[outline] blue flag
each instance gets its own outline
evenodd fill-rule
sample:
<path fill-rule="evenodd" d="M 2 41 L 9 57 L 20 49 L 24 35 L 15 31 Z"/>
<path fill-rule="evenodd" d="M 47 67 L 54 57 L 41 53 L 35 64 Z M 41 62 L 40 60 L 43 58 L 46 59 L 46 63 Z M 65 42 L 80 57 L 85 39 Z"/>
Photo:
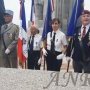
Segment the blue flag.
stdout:
<path fill-rule="evenodd" d="M 21 8 L 20 13 L 20 17 L 22 21 L 22 27 L 26 32 L 26 20 L 25 11 L 24 2 L 26 1 L 22 0 L 21 1 Z"/>
<path fill-rule="evenodd" d="M 35 11 L 34 0 L 32 0 L 31 9 L 31 15 L 30 20 L 33 26 L 35 23 Z"/>
<path fill-rule="evenodd" d="M 2 0 L 0 0 L 0 29 L 1 27 L 5 22 L 4 21 L 3 15 L 5 11 L 4 1 Z"/>
<path fill-rule="evenodd" d="M 76 28 L 77 21 L 82 12 L 83 8 L 83 4 L 84 0 L 76 0 L 73 8 L 70 20 L 68 25 L 67 32 L 67 36 L 73 36 L 75 31 L 75 26 Z"/>
<path fill-rule="evenodd" d="M 44 25 L 42 36 L 43 41 L 46 37 L 48 32 L 52 31 L 51 22 L 52 18 L 51 14 L 52 15 L 51 0 L 48 0 L 47 12 L 46 15 Z"/>

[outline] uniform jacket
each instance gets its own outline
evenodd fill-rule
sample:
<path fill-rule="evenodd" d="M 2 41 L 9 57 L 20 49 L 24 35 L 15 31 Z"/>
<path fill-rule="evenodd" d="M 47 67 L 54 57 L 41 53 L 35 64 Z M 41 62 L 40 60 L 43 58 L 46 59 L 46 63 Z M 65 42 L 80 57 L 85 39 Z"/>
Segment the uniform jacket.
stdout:
<path fill-rule="evenodd" d="M 15 59 L 16 62 L 17 57 L 16 53 L 17 55 L 17 42 L 19 33 L 19 29 L 18 26 L 12 23 L 6 28 L 8 29 L 5 29 L 5 25 L 4 24 L 1 28 L 1 32 L 0 45 L 1 43 L 0 48 L 0 54 L 1 52 L 0 59 L 1 63 L 3 64 L 4 59 L 6 59 L 5 54 L 5 49 L 7 49 L 7 47 L 10 51 L 10 54 L 8 55 L 9 59 Z M 3 42 L 3 38 L 5 43 L 6 48 L 5 48 Z M 1 64 L 1 66 L 2 66 L 2 65 Z"/>
<path fill-rule="evenodd" d="M 68 46 L 67 52 L 67 56 L 72 56 L 73 60 L 77 61 L 81 61 L 79 60 L 83 61 L 87 61 L 85 62 L 90 61 L 90 27 L 84 38 L 82 40 L 81 36 L 80 31 L 81 33 L 81 27 L 79 27 L 75 29 L 77 30 L 74 31 L 76 31 L 73 37 L 72 37 L 70 42 Z"/>

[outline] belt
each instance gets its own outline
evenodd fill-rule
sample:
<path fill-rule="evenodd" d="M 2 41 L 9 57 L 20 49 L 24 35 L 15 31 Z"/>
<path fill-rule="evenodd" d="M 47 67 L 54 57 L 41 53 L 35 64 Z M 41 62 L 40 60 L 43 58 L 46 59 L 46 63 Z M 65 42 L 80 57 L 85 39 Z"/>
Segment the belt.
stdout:
<path fill-rule="evenodd" d="M 51 50 L 47 50 L 48 53 L 52 53 L 52 54 L 57 55 L 61 54 L 62 52 L 55 51 L 53 52 Z"/>

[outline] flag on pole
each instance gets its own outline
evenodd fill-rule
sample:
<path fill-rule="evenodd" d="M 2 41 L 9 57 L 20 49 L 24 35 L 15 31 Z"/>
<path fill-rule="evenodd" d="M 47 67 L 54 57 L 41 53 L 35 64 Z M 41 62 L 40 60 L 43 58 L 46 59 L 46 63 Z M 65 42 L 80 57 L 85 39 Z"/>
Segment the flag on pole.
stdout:
<path fill-rule="evenodd" d="M 42 38 L 44 41 L 45 37 L 46 39 L 47 33 L 52 31 L 51 23 L 52 19 L 52 11 L 51 0 L 48 0 L 47 11 L 44 23 L 43 33 L 42 34 Z"/>
<path fill-rule="evenodd" d="M 26 20 L 25 13 L 24 0 L 20 0 L 20 28 L 18 42 L 18 53 L 17 51 L 19 61 L 20 63 L 25 64 L 25 63 L 27 59 L 27 38 L 26 25 Z"/>
<path fill-rule="evenodd" d="M 32 0 L 31 5 L 31 15 L 30 20 L 32 25 L 36 24 L 35 23 L 35 9 L 34 0 Z"/>
<path fill-rule="evenodd" d="M 51 0 L 51 7 L 53 13 L 54 10 L 54 0 Z"/>
<path fill-rule="evenodd" d="M 4 23 L 4 19 L 3 17 L 5 10 L 4 1 L 2 0 L 0 0 L 0 29 L 1 27 L 5 22 Z"/>
<path fill-rule="evenodd" d="M 77 22 L 78 19 L 81 14 L 82 13 L 84 0 L 76 0 L 73 8 L 70 20 L 68 25 L 67 32 L 67 36 L 73 36 L 73 35 L 75 31 L 75 29 Z"/>

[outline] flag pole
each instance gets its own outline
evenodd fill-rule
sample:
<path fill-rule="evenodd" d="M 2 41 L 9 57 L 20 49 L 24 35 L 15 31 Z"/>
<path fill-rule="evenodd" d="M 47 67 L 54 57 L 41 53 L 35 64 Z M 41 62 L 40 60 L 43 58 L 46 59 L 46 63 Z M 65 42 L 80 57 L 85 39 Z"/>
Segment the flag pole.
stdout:
<path fill-rule="evenodd" d="M 70 58 L 68 61 L 67 69 L 67 73 L 69 70 L 70 62 Z"/>

